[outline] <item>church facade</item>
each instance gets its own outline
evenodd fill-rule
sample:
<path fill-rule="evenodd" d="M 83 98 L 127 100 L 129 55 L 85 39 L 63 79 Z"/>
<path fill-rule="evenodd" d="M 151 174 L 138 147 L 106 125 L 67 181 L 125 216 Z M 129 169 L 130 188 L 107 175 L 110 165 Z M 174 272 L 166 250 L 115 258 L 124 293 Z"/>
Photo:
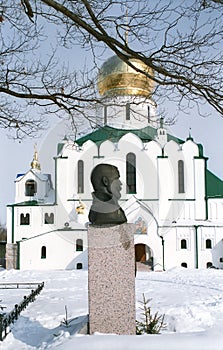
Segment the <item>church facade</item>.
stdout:
<path fill-rule="evenodd" d="M 75 140 L 65 139 L 58 144 L 58 151 L 54 158 L 55 164 L 55 179 L 41 171 L 36 149 L 30 168 L 25 174 L 18 174 L 15 181 L 16 191 L 15 203 L 7 205 L 7 249 L 6 260 L 8 268 L 31 269 L 87 269 L 87 235 L 88 215 L 92 200 L 92 187 L 90 181 L 91 170 L 98 164 L 103 163 L 114 165 L 119 169 L 122 188 L 120 203 L 125 212 L 128 222 L 135 224 L 135 253 L 136 261 L 153 270 L 163 270 L 178 266 L 193 268 L 208 268 L 213 266 L 223 269 L 223 181 L 210 172 L 207 167 L 207 159 L 203 153 L 202 145 L 195 143 L 190 134 L 186 140 L 178 139 L 167 132 L 162 118 L 156 116 L 156 106 L 151 97 L 153 88 L 151 80 L 113 56 L 105 62 L 100 71 L 98 87 L 103 103 L 96 107 L 95 118 L 98 124 L 96 129 Z M 132 64 L 141 69 L 148 69 L 134 60 Z"/>

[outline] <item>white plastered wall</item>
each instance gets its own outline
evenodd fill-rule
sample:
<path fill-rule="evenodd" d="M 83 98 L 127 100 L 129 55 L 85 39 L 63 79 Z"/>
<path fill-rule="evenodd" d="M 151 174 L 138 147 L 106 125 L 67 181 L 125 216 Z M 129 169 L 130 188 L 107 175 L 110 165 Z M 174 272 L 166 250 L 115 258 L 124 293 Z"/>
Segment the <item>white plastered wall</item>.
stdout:
<path fill-rule="evenodd" d="M 54 269 L 73 269 L 77 268 L 77 263 L 82 263 L 82 266 L 85 270 L 87 267 L 87 253 L 86 249 L 87 243 L 87 236 L 86 231 L 79 231 L 81 232 L 72 231 L 66 230 L 68 231 L 58 231 L 49 233 L 44 235 L 40 235 L 34 238 L 20 242 L 20 270 L 31 269 L 39 269 L 43 270 Z M 82 239 L 83 243 L 84 251 L 78 252 L 76 250 L 76 239 Z M 41 258 L 41 250 L 42 246 L 46 246 L 46 258 Z"/>

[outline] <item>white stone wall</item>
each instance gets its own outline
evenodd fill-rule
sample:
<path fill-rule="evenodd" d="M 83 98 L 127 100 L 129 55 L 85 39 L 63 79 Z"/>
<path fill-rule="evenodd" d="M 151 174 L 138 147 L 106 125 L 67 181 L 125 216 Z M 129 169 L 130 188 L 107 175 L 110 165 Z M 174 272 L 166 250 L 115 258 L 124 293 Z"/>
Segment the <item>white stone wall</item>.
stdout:
<path fill-rule="evenodd" d="M 69 157 L 66 159 L 58 159 L 57 183 L 58 185 L 57 191 L 58 205 L 63 204 L 66 211 L 71 212 L 71 207 L 67 200 L 73 198 L 91 198 L 92 187 L 90 183 L 90 173 L 94 166 L 99 163 L 109 163 L 117 166 L 119 170 L 122 183 L 123 181 L 122 195 L 122 199 L 128 199 L 131 195 L 126 194 L 126 156 L 130 151 L 136 154 L 137 197 L 143 199 L 152 200 L 159 199 L 159 219 L 162 221 L 170 220 L 175 220 L 179 218 L 190 219 L 205 219 L 205 201 L 204 163 L 204 159 L 193 159 L 198 156 L 198 146 L 189 140 L 182 147 L 173 141 L 168 142 L 165 148 L 165 158 L 162 158 L 162 153 L 161 148 L 157 142 L 153 141 L 145 144 L 136 136 L 130 133 L 122 137 L 116 145 L 108 140 L 102 143 L 99 148 L 95 144 L 90 141 L 86 142 L 81 149 L 69 146 L 65 147 L 63 153 L 63 157 Z M 83 194 L 77 194 L 77 163 L 79 159 L 83 159 L 85 166 L 84 178 L 85 180 L 84 187 L 85 189 Z M 178 188 L 178 160 L 184 160 L 185 178 L 185 193 L 179 193 Z"/>
<path fill-rule="evenodd" d="M 195 166 L 194 176 L 195 180 L 195 200 L 196 198 L 195 207 L 195 216 L 196 220 L 205 220 L 206 218 L 206 204 L 204 200 L 205 196 L 205 163 L 204 159 L 196 159 L 194 160 Z"/>
<path fill-rule="evenodd" d="M 13 216 L 12 217 L 13 207 L 9 206 L 11 207 L 7 207 L 6 228 L 7 226 L 7 243 L 12 243 L 12 236 L 13 224 L 12 222 Z"/>
<path fill-rule="evenodd" d="M 80 254 L 73 254 L 73 244 L 63 236 L 54 233 L 68 224 L 70 228 L 80 228 L 84 229 L 91 203 L 92 186 L 90 182 L 90 174 L 94 166 L 102 162 L 116 165 L 120 172 L 120 178 L 123 184 L 120 204 L 124 206 L 131 202 L 132 194 L 126 194 L 126 155 L 130 152 L 136 153 L 136 165 L 137 193 L 133 195 L 142 201 L 150 210 L 144 210 L 137 205 L 130 208 L 128 214 L 128 221 L 134 223 L 141 214 L 147 223 L 147 235 L 135 235 L 135 244 L 140 243 L 146 244 L 152 250 L 154 258 L 154 264 L 162 264 L 163 247 L 160 236 L 164 236 L 165 260 L 165 268 L 180 266 L 184 261 L 190 269 L 196 267 L 196 260 L 197 256 L 195 230 L 194 226 L 198 225 L 198 267 L 206 268 L 207 263 L 212 261 L 219 266 L 223 266 L 219 261 L 220 250 L 219 246 L 223 236 L 223 228 L 211 228 L 212 221 L 214 226 L 217 221 L 220 227 L 223 216 L 223 199 L 212 199 L 208 200 L 209 220 L 209 227 L 205 227 L 206 212 L 205 199 L 205 160 L 199 157 L 198 147 L 191 139 L 180 145 L 173 141 L 168 142 L 164 148 L 164 154 L 158 142 L 154 141 L 144 143 L 134 134 L 128 133 L 115 144 L 108 140 L 102 143 L 99 147 L 94 143 L 88 140 L 81 148 L 70 141 L 66 143 L 61 153 L 56 160 L 56 204 L 51 206 L 14 206 L 14 242 L 24 240 L 20 244 L 20 268 L 52 268 L 65 268 L 69 265 L 75 267 L 76 259 Z M 20 181 L 16 181 L 16 201 L 23 201 L 28 199 L 24 196 L 25 186 L 25 181 L 33 177 L 37 183 L 40 198 L 46 194 L 48 184 L 36 179 L 33 173 L 29 171 Z M 84 161 L 84 193 L 78 193 L 77 184 L 77 163 L 80 159 Z M 178 193 L 178 160 L 184 160 L 185 180 L 185 193 Z M 12 207 L 7 207 L 7 213 L 8 243 L 12 243 Z M 41 259 L 39 249 L 43 244 L 53 248 L 46 259 Z M 79 202 L 80 198 L 86 207 L 85 215 L 80 218 L 76 213 L 75 209 Z M 30 213 L 30 225 L 20 225 L 20 214 Z M 44 215 L 46 213 L 54 213 L 54 225 L 44 224 Z M 204 240 L 210 236 L 213 241 L 213 251 L 204 249 Z M 179 243 L 183 236 L 188 242 L 188 249 L 179 249 Z M 74 233 L 70 234 L 73 240 L 76 239 Z M 159 225 L 159 234 L 157 234 L 157 225 Z"/>
<path fill-rule="evenodd" d="M 78 263 L 82 263 L 83 268 L 86 269 L 87 267 L 87 253 L 86 249 L 87 243 L 87 236 L 86 231 L 58 231 L 49 233 L 44 235 L 44 234 L 32 239 L 25 240 L 20 243 L 20 269 L 39 269 L 43 270 L 54 269 L 76 269 Z M 82 252 L 76 252 L 76 239 L 83 239 L 83 246 L 85 250 Z M 46 247 L 46 258 L 41 258 L 41 249 L 42 245 Z"/>
<path fill-rule="evenodd" d="M 223 226 L 215 226 L 217 227 L 212 226 L 206 227 L 202 226 L 198 227 L 198 235 L 199 257 L 199 268 L 206 268 L 207 266 L 207 262 L 213 262 L 214 267 L 223 268 L 223 264 L 220 261 L 220 257 L 223 257 L 222 249 L 221 251 L 222 246 L 223 228 Z M 210 239 L 212 243 L 212 249 L 207 249 L 206 246 L 206 239 Z"/>
<path fill-rule="evenodd" d="M 16 186 L 15 193 L 15 203 L 19 203 L 30 200 L 37 200 L 43 202 L 47 202 L 51 199 L 53 190 L 50 186 L 49 180 L 48 179 L 46 175 L 39 173 L 35 173 L 34 171 L 30 170 L 24 175 L 19 177 L 15 182 Z M 32 197 L 26 196 L 25 191 L 25 185 L 27 180 L 32 180 L 36 181 L 37 187 L 37 193 L 33 196 Z"/>
<path fill-rule="evenodd" d="M 217 221 L 219 222 L 223 222 L 223 199 L 221 198 L 210 198 L 212 199 L 208 199 L 208 207 L 209 219 L 213 221 L 213 222 Z"/>
<path fill-rule="evenodd" d="M 153 101 L 144 97 L 124 96 L 118 96 L 105 99 L 104 102 L 104 106 L 98 109 L 97 112 L 100 116 L 100 122 L 103 126 L 104 118 L 104 107 L 107 106 L 107 125 L 118 128 L 129 129 L 139 129 L 151 125 L 156 128 L 157 126 L 156 106 Z M 126 103 L 130 103 L 130 120 L 126 120 Z M 148 116 L 148 108 L 149 106 L 150 118 L 149 120 Z"/>
<path fill-rule="evenodd" d="M 181 266 L 182 263 L 186 263 L 188 268 L 195 268 L 195 248 L 194 243 L 193 230 L 189 227 L 169 227 L 167 226 L 160 229 L 163 234 L 164 240 L 164 261 L 165 269 L 169 269 L 175 266 Z M 187 249 L 181 249 L 181 240 L 184 239 L 187 241 Z"/>
<path fill-rule="evenodd" d="M 10 206 L 8 209 L 7 219 L 8 219 L 7 233 L 7 237 L 8 243 L 14 243 L 23 239 L 24 238 L 30 238 L 40 234 L 54 230 L 59 227 L 63 229 L 63 225 L 59 226 L 58 222 L 57 207 L 55 206 L 14 206 L 14 242 L 12 242 L 12 232 L 13 228 L 11 223 L 12 223 L 12 209 Z M 30 214 L 30 225 L 20 225 L 20 218 L 21 214 Z M 54 224 L 45 224 L 44 221 L 45 213 L 54 213 Z"/>

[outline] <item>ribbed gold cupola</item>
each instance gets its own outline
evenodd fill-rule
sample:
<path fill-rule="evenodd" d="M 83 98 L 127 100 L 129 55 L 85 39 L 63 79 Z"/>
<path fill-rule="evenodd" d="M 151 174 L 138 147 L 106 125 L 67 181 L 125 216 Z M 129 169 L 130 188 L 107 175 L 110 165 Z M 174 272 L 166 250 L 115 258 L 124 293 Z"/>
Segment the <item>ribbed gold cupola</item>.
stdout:
<path fill-rule="evenodd" d="M 41 168 L 38 158 L 38 154 L 36 144 L 34 146 L 34 154 L 33 159 L 31 163 L 31 168 L 37 170 L 39 170 L 40 172 Z"/>
<path fill-rule="evenodd" d="M 98 90 L 101 96 L 128 95 L 150 97 L 152 93 L 154 86 L 154 82 L 152 78 L 155 75 L 152 69 L 140 61 L 136 59 L 128 59 L 131 63 L 136 69 L 135 69 L 124 62 L 117 56 L 111 56 L 102 66 L 99 73 L 98 80 Z M 142 73 L 137 71 L 138 69 L 145 72 L 149 75 L 147 76 Z"/>

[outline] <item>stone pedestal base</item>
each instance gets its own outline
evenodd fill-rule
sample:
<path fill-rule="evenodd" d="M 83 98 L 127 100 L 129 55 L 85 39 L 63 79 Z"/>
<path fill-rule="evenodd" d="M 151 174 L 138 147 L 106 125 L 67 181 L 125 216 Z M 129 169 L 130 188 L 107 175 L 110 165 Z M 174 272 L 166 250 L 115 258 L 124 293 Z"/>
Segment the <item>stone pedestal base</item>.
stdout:
<path fill-rule="evenodd" d="M 90 334 L 97 332 L 104 333 L 127 334 L 136 334 L 135 315 L 135 263 L 134 238 L 135 224 L 124 224 L 112 226 L 89 226 L 88 231 L 88 273 L 89 283 L 88 287 L 89 291 L 89 324 Z"/>
<path fill-rule="evenodd" d="M 7 270 L 12 269 L 16 269 L 17 267 L 17 244 L 13 244 L 9 243 L 6 246 L 6 268 Z"/>

